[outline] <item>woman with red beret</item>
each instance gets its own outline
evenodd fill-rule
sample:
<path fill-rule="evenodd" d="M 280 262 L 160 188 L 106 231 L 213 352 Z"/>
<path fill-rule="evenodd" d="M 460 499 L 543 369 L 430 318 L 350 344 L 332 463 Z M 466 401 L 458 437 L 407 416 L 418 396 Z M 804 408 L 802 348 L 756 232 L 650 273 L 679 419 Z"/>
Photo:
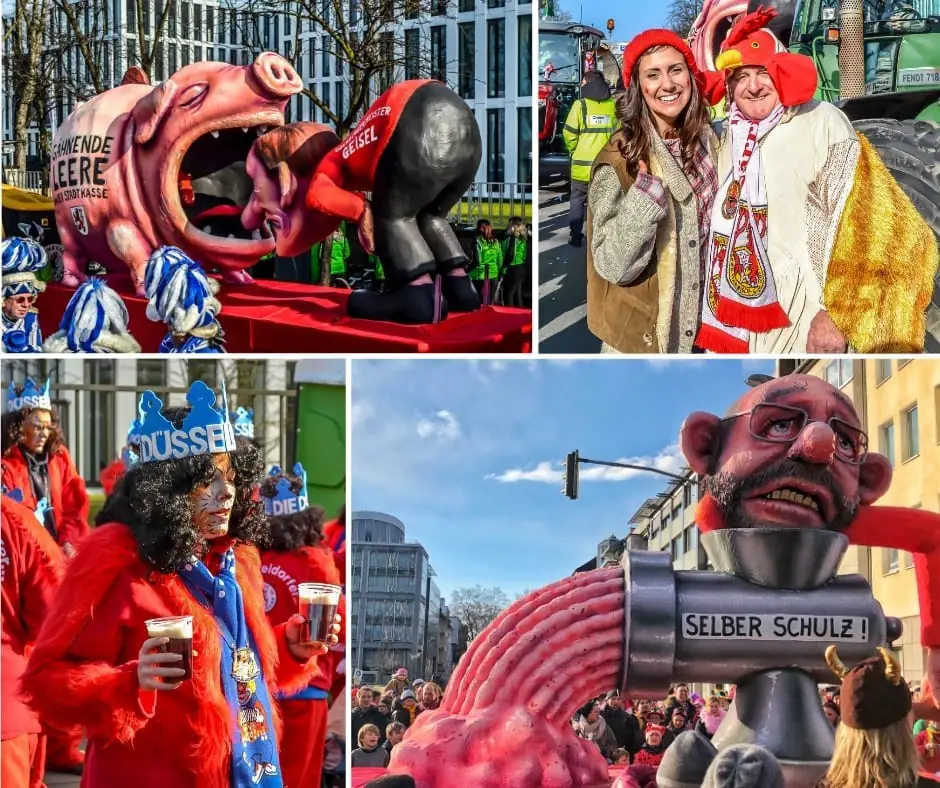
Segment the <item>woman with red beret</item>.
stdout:
<path fill-rule="evenodd" d="M 689 46 L 673 32 L 659 29 L 646 31 L 635 37 L 624 52 L 622 77 L 626 92 L 617 101 L 617 116 L 621 126 L 595 160 L 588 195 L 588 326 L 603 342 L 602 353 L 692 352 L 698 327 L 711 209 L 718 187 L 717 140 L 711 128 L 705 74 L 699 70 Z"/>

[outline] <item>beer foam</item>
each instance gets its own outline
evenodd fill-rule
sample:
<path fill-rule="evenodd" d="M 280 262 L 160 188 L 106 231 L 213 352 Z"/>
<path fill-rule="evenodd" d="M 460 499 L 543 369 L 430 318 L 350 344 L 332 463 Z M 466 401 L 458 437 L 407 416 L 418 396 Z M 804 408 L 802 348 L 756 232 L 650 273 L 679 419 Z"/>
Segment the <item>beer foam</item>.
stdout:
<path fill-rule="evenodd" d="M 302 588 L 299 592 L 300 604 L 310 604 L 333 605 L 338 604 L 339 591 L 307 590 Z"/>
<path fill-rule="evenodd" d="M 191 617 L 184 619 L 162 619 L 147 621 L 146 626 L 150 637 L 165 637 L 173 639 L 191 639 L 193 630 Z"/>

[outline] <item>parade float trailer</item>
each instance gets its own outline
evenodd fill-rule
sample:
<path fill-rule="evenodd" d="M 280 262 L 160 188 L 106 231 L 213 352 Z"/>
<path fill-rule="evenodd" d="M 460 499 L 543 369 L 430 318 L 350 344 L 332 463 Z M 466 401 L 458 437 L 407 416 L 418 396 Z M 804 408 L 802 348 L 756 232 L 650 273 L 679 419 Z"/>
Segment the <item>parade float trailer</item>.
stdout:
<path fill-rule="evenodd" d="M 289 98 L 302 90 L 302 81 L 285 58 L 266 51 L 245 67 L 207 61 L 185 66 L 160 85 L 152 86 L 139 69 L 132 69 L 121 84 L 79 105 L 57 131 L 52 141 L 51 190 L 63 264 L 62 283 L 49 285 L 40 303 L 41 326 L 45 336 L 54 333 L 73 293 L 93 262 L 107 271 L 108 285 L 124 298 L 130 317 L 130 330 L 145 352 L 156 352 L 166 328 L 147 319 L 144 274 L 149 256 L 161 247 L 175 246 L 222 281 L 220 318 L 228 352 L 386 353 L 391 352 L 529 352 L 531 348 L 531 311 L 494 306 L 452 315 L 437 323 L 410 325 L 348 317 L 347 304 L 351 291 L 293 282 L 254 280 L 246 271 L 273 252 L 287 230 L 271 217 L 250 231 L 243 225 L 245 209 L 257 186 L 246 172 L 246 159 L 256 139 L 284 123 L 284 108 Z M 283 192 L 281 205 L 310 196 Z"/>

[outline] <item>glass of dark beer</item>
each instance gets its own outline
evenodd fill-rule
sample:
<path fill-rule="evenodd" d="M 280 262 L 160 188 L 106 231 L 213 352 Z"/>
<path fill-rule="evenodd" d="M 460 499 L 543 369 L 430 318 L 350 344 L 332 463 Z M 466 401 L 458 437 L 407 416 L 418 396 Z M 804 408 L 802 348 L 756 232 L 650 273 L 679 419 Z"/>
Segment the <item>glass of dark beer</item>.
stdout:
<path fill-rule="evenodd" d="M 310 645 L 318 644 L 327 645 L 327 639 L 330 635 L 339 602 L 342 587 L 334 585 L 311 583 L 303 583 L 298 586 L 299 611 L 306 621 L 304 633 L 304 643 Z"/>
<path fill-rule="evenodd" d="M 184 670 L 185 674 L 180 680 L 188 680 L 192 678 L 193 632 L 193 621 L 192 616 L 181 616 L 153 619 L 145 621 L 149 638 L 168 637 L 168 642 L 158 649 L 162 652 L 180 654 L 183 658 L 181 662 L 176 664 L 167 663 L 166 667 L 178 667 Z M 169 682 L 177 679 L 168 679 Z"/>

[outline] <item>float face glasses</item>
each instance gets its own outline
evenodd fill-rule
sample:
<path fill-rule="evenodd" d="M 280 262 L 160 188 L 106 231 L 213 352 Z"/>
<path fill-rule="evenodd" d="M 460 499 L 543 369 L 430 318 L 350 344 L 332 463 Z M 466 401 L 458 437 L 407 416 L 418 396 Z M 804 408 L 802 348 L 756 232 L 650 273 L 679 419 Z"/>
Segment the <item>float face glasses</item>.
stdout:
<path fill-rule="evenodd" d="M 751 410 L 725 417 L 722 421 L 747 417 L 749 434 L 757 440 L 772 443 L 793 444 L 811 420 L 807 412 L 795 406 L 762 403 L 754 406 Z M 825 422 L 836 435 L 835 452 L 837 458 L 852 465 L 862 465 L 868 453 L 868 437 L 862 430 L 837 417 L 831 417 Z"/>

